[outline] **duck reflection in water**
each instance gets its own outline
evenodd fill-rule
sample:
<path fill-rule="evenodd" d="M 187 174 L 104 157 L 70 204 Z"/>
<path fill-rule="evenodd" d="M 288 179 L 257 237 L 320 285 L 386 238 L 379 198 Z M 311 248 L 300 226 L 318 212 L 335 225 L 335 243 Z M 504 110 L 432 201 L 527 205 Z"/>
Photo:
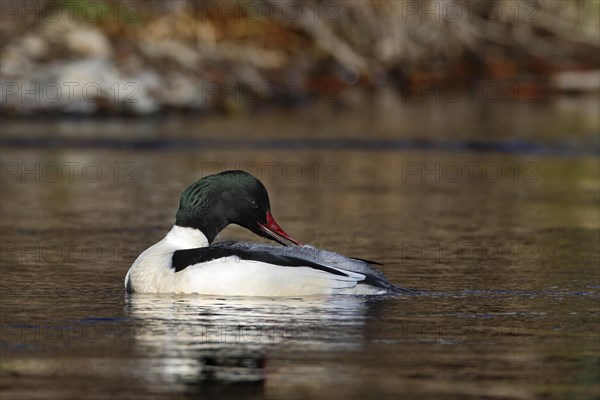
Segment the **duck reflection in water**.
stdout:
<path fill-rule="evenodd" d="M 269 369 L 270 356 L 285 352 L 337 349 L 341 346 L 360 346 L 366 310 L 372 306 L 368 303 L 368 296 L 330 296 L 307 298 L 270 298 L 232 297 L 224 298 L 193 295 L 178 295 L 134 294 L 127 297 L 128 312 L 135 326 L 133 338 L 135 348 L 144 358 L 144 363 L 150 362 L 150 374 L 158 381 L 186 384 L 195 387 L 225 383 L 263 387 L 266 378 L 277 381 L 278 368 Z M 287 376 L 293 367 L 286 363 L 284 370 Z"/>

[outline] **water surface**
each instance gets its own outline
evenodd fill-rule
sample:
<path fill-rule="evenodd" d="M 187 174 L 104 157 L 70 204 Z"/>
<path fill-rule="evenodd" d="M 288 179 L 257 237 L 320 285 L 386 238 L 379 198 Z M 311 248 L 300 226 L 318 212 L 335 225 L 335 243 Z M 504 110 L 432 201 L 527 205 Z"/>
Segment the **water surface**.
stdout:
<path fill-rule="evenodd" d="M 600 342 L 599 205 L 597 120 L 582 108 L 554 104 L 535 107 L 495 107 L 486 119 L 457 105 L 445 112 L 416 106 L 417 117 L 387 115 L 383 106 L 376 115 L 345 112 L 292 117 L 286 112 L 252 117 L 132 121 L 14 121 L 3 123 L 1 214 L 2 249 L 1 286 L 2 351 L 1 386 L 3 399 L 181 398 L 186 396 L 276 398 L 432 398 L 589 399 L 599 397 Z M 301 299 L 216 297 L 124 294 L 123 279 L 130 264 L 141 251 L 164 236 L 173 222 L 179 194 L 188 184 L 205 175 L 234 167 L 260 175 L 270 194 L 274 214 L 285 229 L 301 241 L 350 255 L 382 261 L 384 274 L 397 285 L 421 290 L 418 294 L 393 297 L 338 296 Z M 402 139 L 408 144 L 399 148 L 321 145 L 345 139 L 373 140 Z M 196 143 L 189 146 L 127 146 L 129 139 L 152 140 L 163 137 L 170 143 Z M 228 227 L 217 239 L 261 240 L 237 227 Z M 460 123 L 453 119 L 458 107 L 465 119 Z M 297 146 L 297 140 L 314 139 L 311 145 Z M 525 143 L 507 149 L 502 143 Z M 568 149 L 564 151 L 530 151 L 534 149 Z M 277 139 L 279 145 L 258 145 Z M 487 149 L 468 143 L 488 143 Z M 59 142 L 39 141 L 50 136 Z M 515 114 L 512 122 L 501 117 Z"/>

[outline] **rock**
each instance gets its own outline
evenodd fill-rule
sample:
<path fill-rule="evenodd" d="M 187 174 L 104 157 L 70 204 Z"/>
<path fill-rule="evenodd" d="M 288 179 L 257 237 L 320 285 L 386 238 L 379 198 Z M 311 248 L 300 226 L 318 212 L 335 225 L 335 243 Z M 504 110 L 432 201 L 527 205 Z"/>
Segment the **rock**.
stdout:
<path fill-rule="evenodd" d="M 78 56 L 85 57 L 107 58 L 112 54 L 112 48 L 110 42 L 103 33 L 96 29 L 88 27 L 78 27 L 67 32 L 65 39 L 66 46 L 68 50 Z"/>
<path fill-rule="evenodd" d="M 47 55 L 48 49 L 48 44 L 44 39 L 39 36 L 35 35 L 26 35 L 22 40 L 20 46 L 21 49 L 25 55 L 33 59 L 40 59 Z"/>
<path fill-rule="evenodd" d="M 142 70 L 137 74 L 125 79 L 128 84 L 138 85 L 136 86 L 131 86 L 139 91 L 134 96 L 131 91 L 127 93 L 126 98 L 123 99 L 125 107 L 133 112 L 141 114 L 147 114 L 155 112 L 159 110 L 162 104 L 158 103 L 157 99 L 154 98 L 153 94 L 160 94 L 160 90 L 163 85 L 163 81 L 159 75 L 153 71 L 149 70 Z"/>
<path fill-rule="evenodd" d="M 99 110 L 101 106 L 113 109 L 118 108 L 126 96 L 127 89 L 124 85 L 123 80 L 113 64 L 107 60 L 98 58 L 83 60 L 73 61 L 64 65 L 58 73 L 57 82 L 60 87 L 68 88 L 69 92 L 61 97 L 65 111 L 77 113 L 91 113 Z"/>
<path fill-rule="evenodd" d="M 191 108 L 198 109 L 203 108 L 207 100 L 206 95 L 202 93 L 203 84 L 185 74 L 173 72 L 165 76 L 164 84 L 161 89 L 157 94 L 160 96 L 159 101 L 165 105 L 172 107 L 185 108 Z"/>
<path fill-rule="evenodd" d="M 564 92 L 587 92 L 600 90 L 600 70 L 592 70 L 588 71 L 567 71 L 556 74 L 551 81 L 551 86 L 557 90 Z"/>

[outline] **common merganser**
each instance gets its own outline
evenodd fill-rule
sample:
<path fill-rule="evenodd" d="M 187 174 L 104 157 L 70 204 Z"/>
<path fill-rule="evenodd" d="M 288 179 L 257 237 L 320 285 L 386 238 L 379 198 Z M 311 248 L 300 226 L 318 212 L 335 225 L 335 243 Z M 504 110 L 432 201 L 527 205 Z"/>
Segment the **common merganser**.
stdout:
<path fill-rule="evenodd" d="M 272 216 L 268 194 L 263 184 L 252 175 L 243 171 L 227 171 L 204 177 L 190 186 L 182 193 L 175 224 L 166 237 L 140 254 L 130 268 L 125 278 L 125 287 L 128 293 L 195 293 L 208 295 L 257 296 L 293 296 L 343 294 L 374 294 L 397 293 L 405 291 L 387 281 L 381 272 L 371 266 L 374 262 L 345 256 L 332 252 L 302 245 L 283 230 Z M 260 236 L 276 241 L 286 247 L 258 243 L 226 242 L 212 243 L 218 233 L 231 223 L 239 225 Z"/>

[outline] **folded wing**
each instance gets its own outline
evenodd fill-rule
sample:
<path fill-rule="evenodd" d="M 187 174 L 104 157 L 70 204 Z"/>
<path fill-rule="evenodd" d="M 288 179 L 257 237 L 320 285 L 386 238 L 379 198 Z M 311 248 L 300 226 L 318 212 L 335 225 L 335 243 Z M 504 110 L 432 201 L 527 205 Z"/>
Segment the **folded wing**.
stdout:
<path fill-rule="evenodd" d="M 238 293 L 246 291 L 255 292 L 262 290 L 265 295 L 272 295 L 274 291 L 299 292 L 299 294 L 340 292 L 349 290 L 361 284 L 383 289 L 390 292 L 399 292 L 404 290 L 389 283 L 380 271 L 370 266 L 367 261 L 348 257 L 332 252 L 308 246 L 283 247 L 259 243 L 231 242 L 219 242 L 207 247 L 182 250 L 176 251 L 172 258 L 172 266 L 179 275 L 185 275 L 188 280 L 202 281 L 203 276 L 211 276 L 211 287 L 220 286 L 215 277 L 222 280 L 222 286 L 218 294 L 226 294 L 226 285 L 234 286 Z"/>

